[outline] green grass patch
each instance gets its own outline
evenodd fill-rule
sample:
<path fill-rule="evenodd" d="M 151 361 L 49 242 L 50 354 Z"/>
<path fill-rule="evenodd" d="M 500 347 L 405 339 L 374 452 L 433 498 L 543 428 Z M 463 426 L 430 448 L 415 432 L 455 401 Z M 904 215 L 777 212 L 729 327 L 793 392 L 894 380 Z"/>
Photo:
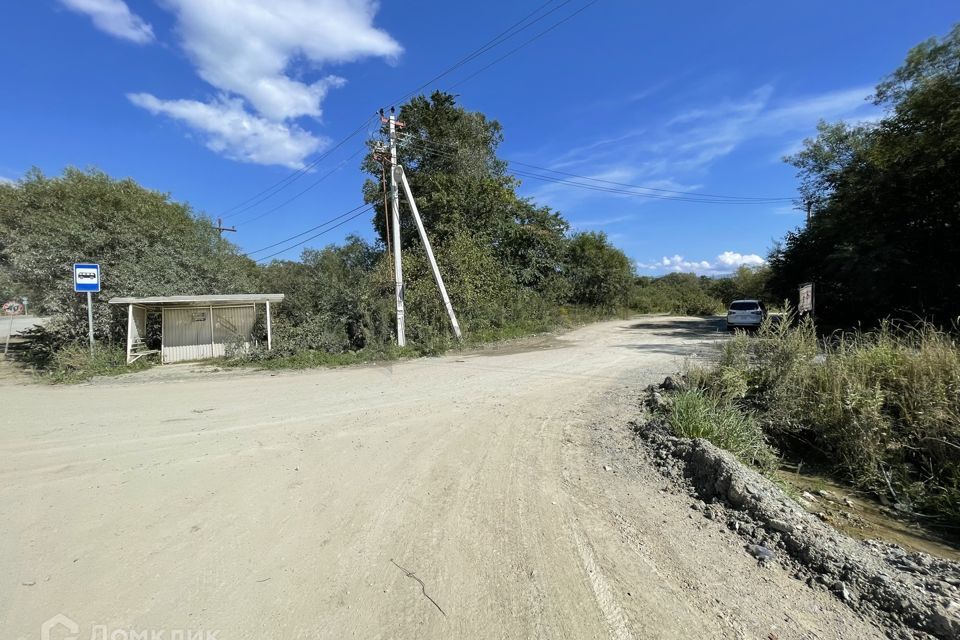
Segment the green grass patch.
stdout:
<path fill-rule="evenodd" d="M 86 345 L 72 345 L 58 351 L 52 357 L 49 367 L 37 373 L 38 378 L 48 383 L 80 383 L 99 376 L 115 376 L 149 368 L 153 364 L 142 357 L 130 366 L 126 362 L 126 349 L 115 345 L 98 345 L 91 351 Z"/>
<path fill-rule="evenodd" d="M 776 468 L 777 456 L 766 441 L 763 431 L 751 414 L 743 411 L 724 398 L 715 396 L 698 389 L 686 389 L 673 394 L 666 421 L 676 436 L 688 438 L 703 438 L 732 453 L 740 460 L 768 474 Z"/>

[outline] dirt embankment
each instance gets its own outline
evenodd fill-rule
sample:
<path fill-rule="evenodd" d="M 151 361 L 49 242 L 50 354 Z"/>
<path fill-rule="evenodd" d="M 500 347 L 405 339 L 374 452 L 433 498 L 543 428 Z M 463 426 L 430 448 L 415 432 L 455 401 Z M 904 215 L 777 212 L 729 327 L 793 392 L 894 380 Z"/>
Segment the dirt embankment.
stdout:
<path fill-rule="evenodd" d="M 780 564 L 814 589 L 827 590 L 854 609 L 883 620 L 893 635 L 905 638 L 929 638 L 954 639 L 960 637 L 960 563 L 938 558 L 922 553 L 910 553 L 895 545 L 873 541 L 863 542 L 847 537 L 802 508 L 773 483 L 705 440 L 692 440 L 673 437 L 665 425 L 649 416 L 636 425 L 636 430 L 660 471 L 685 487 L 699 499 L 693 506 L 706 518 L 722 522 L 744 539 L 745 549 L 762 564 Z M 656 389 L 650 386 L 647 397 L 655 402 Z"/>

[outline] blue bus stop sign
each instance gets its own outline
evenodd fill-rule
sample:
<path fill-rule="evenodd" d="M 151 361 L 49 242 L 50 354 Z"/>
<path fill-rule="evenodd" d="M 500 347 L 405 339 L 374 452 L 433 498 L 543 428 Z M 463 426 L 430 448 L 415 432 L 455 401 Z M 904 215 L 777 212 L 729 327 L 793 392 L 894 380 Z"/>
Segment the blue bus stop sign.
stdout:
<path fill-rule="evenodd" d="M 74 286 L 76 292 L 98 292 L 101 290 L 100 283 L 100 266 L 97 264 L 74 264 Z"/>

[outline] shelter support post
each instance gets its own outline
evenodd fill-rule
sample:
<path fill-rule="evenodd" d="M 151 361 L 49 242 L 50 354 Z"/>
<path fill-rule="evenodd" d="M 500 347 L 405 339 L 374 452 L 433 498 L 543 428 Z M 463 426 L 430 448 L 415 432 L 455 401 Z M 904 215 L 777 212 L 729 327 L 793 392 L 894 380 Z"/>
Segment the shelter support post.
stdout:
<path fill-rule="evenodd" d="M 133 339 L 134 325 L 133 305 L 128 303 L 128 317 L 127 330 L 126 353 L 126 361 L 128 365 L 132 363 L 131 356 Z"/>
<path fill-rule="evenodd" d="M 10 338 L 13 332 L 14 324 L 14 318 L 15 316 L 11 314 L 10 317 L 10 321 L 6 338 L 4 353 L 5 357 L 9 350 Z"/>
<path fill-rule="evenodd" d="M 265 303 L 266 326 L 267 336 L 267 343 L 268 351 L 272 349 L 272 336 L 271 313 L 271 305 L 269 299 Z"/>

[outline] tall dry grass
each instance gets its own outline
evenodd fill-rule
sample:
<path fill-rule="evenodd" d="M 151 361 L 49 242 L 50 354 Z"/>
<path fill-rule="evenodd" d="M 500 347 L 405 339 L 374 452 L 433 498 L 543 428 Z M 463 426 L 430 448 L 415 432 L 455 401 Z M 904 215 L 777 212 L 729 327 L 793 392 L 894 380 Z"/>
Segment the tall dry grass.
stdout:
<path fill-rule="evenodd" d="M 876 331 L 843 333 L 820 339 L 809 321 L 794 323 L 791 317 L 778 324 L 767 322 L 755 336 L 740 334 L 726 344 L 716 367 L 688 371 L 689 384 L 754 416 L 767 434 L 781 447 L 826 460 L 853 483 L 887 498 L 904 510 L 935 515 L 960 525 L 960 345 L 955 335 L 924 324 L 908 327 L 884 323 Z"/>

